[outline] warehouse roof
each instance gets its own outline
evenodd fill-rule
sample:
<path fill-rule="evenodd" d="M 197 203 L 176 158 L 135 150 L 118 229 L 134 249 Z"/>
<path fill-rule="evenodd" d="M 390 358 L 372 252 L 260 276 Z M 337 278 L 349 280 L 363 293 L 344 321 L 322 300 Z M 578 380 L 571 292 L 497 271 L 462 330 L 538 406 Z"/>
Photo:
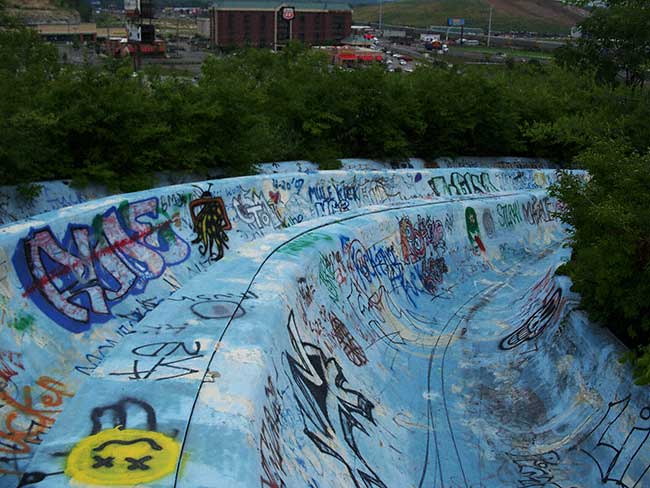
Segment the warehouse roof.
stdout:
<path fill-rule="evenodd" d="M 324 11 L 347 11 L 352 10 L 350 4 L 343 2 L 337 2 L 299 1 L 262 0 L 218 0 L 212 4 L 212 7 L 219 9 L 234 10 L 275 10 L 282 6 L 290 6 L 295 7 L 296 11 L 307 11 L 311 10 Z"/>

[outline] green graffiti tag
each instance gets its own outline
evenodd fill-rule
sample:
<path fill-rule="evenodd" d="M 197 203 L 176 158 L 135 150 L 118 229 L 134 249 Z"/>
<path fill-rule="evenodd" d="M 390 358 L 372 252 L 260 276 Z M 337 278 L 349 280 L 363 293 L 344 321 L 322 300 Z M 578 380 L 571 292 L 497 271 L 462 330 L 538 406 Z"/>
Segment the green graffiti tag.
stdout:
<path fill-rule="evenodd" d="M 284 246 L 277 252 L 292 255 L 297 255 L 305 249 L 313 246 L 316 242 L 323 241 L 332 241 L 332 237 L 328 234 L 317 232 L 313 232 L 304 235 Z"/>

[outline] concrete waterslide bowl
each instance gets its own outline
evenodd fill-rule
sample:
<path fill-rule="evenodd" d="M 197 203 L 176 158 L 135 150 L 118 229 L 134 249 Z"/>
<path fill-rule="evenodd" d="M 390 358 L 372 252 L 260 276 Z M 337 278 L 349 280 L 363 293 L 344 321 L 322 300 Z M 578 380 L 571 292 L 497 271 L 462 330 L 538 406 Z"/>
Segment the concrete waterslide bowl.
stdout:
<path fill-rule="evenodd" d="M 632 385 L 629 369 L 616 361 L 623 349 L 610 334 L 585 320 L 568 280 L 554 273 L 569 256 L 566 228 L 554 218 L 561 205 L 545 192 L 556 176 L 553 170 L 462 168 L 385 171 L 290 173 L 205 182 L 106 198 L 44 214 L 0 228 L 0 486 L 68 487 L 107 486 L 192 487 L 459 487 L 650 487 L 650 396 L 647 389 Z"/>

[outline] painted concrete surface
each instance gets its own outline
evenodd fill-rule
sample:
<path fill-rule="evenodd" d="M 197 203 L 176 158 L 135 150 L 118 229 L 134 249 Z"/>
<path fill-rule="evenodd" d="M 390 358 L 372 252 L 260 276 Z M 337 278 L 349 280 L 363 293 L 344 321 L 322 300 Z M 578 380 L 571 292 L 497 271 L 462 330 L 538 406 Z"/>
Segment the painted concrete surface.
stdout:
<path fill-rule="evenodd" d="M 300 173 L 214 181 L 104 199 L 44 215 L 0 229 L 2 303 L 0 445 L 1 486 L 293 487 L 535 487 L 650 486 L 650 393 L 631 384 L 629 371 L 616 360 L 622 349 L 608 333 L 589 324 L 578 310 L 567 279 L 554 276 L 554 269 L 568 258 L 565 229 L 552 217 L 559 205 L 543 190 L 556 176 L 549 170 L 478 169 Z"/>
<path fill-rule="evenodd" d="M 35 216 L 42 213 L 63 208 L 115 194 L 102 185 L 91 184 L 83 188 L 74 188 L 70 180 L 38 182 L 40 193 L 32 199 L 23 198 L 17 186 L 0 186 L 0 227 Z M 553 168 L 547 160 L 539 159 L 508 157 L 459 157 L 457 158 L 440 158 L 430 163 L 414 158 L 398 163 L 383 162 L 365 159 L 341 159 L 341 169 L 349 171 L 381 171 L 393 169 L 407 169 L 485 167 L 512 169 L 532 168 L 539 169 Z M 184 172 L 171 172 L 159 173 L 154 176 L 153 189 L 178 184 L 199 182 L 203 180 L 223 177 L 223 171 L 217 167 L 206 171 L 203 175 Z M 317 164 L 307 161 L 290 161 L 286 162 L 264 163 L 254 166 L 258 173 L 267 175 L 282 173 L 315 173 L 319 168 Z"/>
<path fill-rule="evenodd" d="M 38 195 L 30 199 L 24 197 L 17 186 L 0 186 L 0 227 L 35 216 L 42 213 L 67 207 L 115 194 L 115 191 L 111 192 L 105 185 L 90 184 L 82 188 L 73 187 L 71 180 L 56 180 L 35 183 L 41 188 Z M 153 177 L 152 188 L 158 188 L 166 186 L 205 180 L 206 176 L 196 174 L 177 172 L 166 172 L 157 174 Z M 210 179 L 224 174 L 217 170 L 208 172 Z"/>

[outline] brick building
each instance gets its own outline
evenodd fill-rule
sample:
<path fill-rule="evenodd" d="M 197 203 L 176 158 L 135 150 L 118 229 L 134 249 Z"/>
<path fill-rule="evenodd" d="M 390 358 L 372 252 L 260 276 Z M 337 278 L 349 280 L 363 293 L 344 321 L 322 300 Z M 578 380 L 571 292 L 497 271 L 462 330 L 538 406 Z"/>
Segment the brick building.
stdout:
<path fill-rule="evenodd" d="M 218 0 L 210 10 L 210 38 L 212 45 L 220 47 L 242 46 L 273 48 L 284 45 L 291 39 L 311 45 L 337 44 L 351 33 L 352 13 L 351 7 L 347 3 L 329 2 L 309 2 L 305 1 L 285 2 L 270 0 Z M 285 20 L 287 7 L 294 7 L 292 22 Z"/>

